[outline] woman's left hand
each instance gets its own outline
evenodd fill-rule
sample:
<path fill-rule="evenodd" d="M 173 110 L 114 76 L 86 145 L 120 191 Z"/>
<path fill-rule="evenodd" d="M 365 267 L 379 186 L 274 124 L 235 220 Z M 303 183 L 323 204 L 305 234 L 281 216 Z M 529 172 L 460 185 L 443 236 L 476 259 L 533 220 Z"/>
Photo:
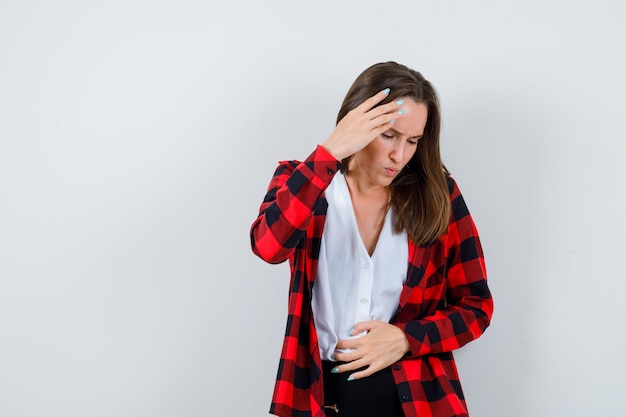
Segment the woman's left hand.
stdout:
<path fill-rule="evenodd" d="M 355 335 L 364 332 L 368 333 L 359 338 L 340 340 L 337 345 L 337 349 L 355 349 L 348 352 L 335 352 L 334 356 L 336 361 L 349 362 L 336 367 L 338 373 L 347 372 L 366 367 L 367 368 L 351 374 L 348 379 L 352 380 L 367 377 L 387 367 L 401 359 L 409 350 L 409 344 L 404 332 L 394 325 L 380 321 L 368 321 L 358 323 L 351 333 Z"/>

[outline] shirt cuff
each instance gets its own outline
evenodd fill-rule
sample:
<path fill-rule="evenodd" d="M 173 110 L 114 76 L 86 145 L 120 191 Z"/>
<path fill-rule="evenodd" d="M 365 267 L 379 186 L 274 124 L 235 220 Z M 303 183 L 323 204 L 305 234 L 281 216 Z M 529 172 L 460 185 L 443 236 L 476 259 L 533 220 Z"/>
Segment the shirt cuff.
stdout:
<path fill-rule="evenodd" d="M 342 167 L 342 162 L 338 160 L 328 152 L 325 148 L 320 145 L 319 144 L 315 150 L 304 162 L 309 169 L 314 172 L 314 174 L 323 180 L 329 182 Z"/>

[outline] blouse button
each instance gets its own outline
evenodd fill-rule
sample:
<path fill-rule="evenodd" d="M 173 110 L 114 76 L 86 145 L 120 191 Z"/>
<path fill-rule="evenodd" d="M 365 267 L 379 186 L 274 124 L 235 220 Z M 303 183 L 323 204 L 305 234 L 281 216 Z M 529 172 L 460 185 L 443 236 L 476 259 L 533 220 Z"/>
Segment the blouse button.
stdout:
<path fill-rule="evenodd" d="M 329 175 L 330 175 L 334 174 L 334 170 L 332 168 L 328 168 L 327 171 Z"/>

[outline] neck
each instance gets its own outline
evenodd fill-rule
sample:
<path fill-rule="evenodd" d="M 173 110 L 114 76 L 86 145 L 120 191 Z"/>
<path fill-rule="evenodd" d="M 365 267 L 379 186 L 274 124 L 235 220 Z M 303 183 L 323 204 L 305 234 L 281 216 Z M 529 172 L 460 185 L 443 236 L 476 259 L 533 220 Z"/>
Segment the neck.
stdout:
<path fill-rule="evenodd" d="M 389 192 L 387 187 L 372 183 L 368 178 L 363 175 L 359 175 L 358 171 L 348 171 L 345 176 L 351 196 L 354 198 L 359 198 L 371 200 L 379 200 L 387 203 L 389 196 Z"/>
<path fill-rule="evenodd" d="M 365 197 L 375 197 L 381 195 L 385 195 L 385 199 L 389 196 L 388 187 L 373 183 L 363 172 L 356 161 L 353 158 L 349 163 L 345 175 L 351 191 L 353 193 L 357 193 Z"/>

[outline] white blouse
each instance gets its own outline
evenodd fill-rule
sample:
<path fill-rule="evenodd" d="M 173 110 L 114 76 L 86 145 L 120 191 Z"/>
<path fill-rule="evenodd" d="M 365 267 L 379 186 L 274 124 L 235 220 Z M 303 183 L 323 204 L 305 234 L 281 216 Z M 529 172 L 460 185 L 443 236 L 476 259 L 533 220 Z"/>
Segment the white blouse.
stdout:
<path fill-rule="evenodd" d="M 376 247 L 371 258 L 360 236 L 345 176 L 338 172 L 325 191 L 328 206 L 322 238 L 317 273 L 312 296 L 312 306 L 322 360 L 334 360 L 332 355 L 339 340 L 361 337 L 363 334 L 349 336 L 349 332 L 358 322 L 372 320 L 388 322 L 396 311 L 403 285 L 406 279 L 408 252 L 408 241 L 406 232 L 396 234 L 393 230 L 393 214 L 391 208 L 387 213 Z"/>

